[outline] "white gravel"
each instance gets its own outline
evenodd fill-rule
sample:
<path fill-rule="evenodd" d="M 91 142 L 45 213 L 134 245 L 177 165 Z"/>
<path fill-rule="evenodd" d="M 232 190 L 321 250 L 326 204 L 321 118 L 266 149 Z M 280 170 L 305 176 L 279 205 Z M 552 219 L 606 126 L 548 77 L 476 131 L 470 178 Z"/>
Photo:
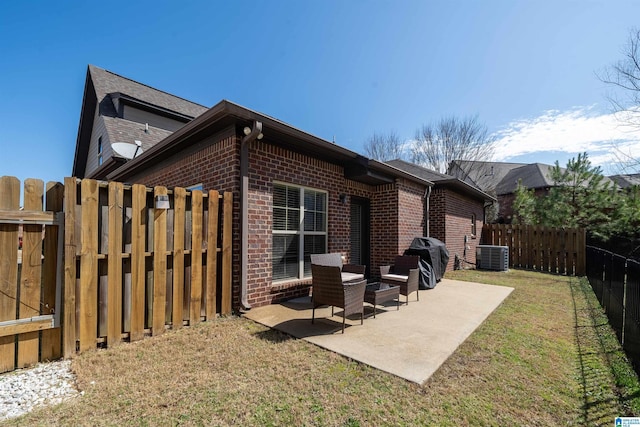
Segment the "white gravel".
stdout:
<path fill-rule="evenodd" d="M 31 368 L 18 370 L 0 375 L 0 420 L 12 418 L 25 414 L 38 406 L 56 404 L 80 394 L 75 385 L 75 377 L 70 369 L 70 360 L 38 364 Z"/>

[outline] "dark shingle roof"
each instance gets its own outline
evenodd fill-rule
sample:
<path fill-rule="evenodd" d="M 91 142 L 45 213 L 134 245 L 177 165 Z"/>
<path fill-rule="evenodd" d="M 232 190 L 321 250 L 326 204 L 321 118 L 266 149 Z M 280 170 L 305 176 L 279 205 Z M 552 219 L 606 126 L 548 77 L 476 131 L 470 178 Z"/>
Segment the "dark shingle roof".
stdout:
<path fill-rule="evenodd" d="M 386 162 L 388 165 L 423 179 L 433 182 L 437 186 L 441 186 L 450 187 L 479 199 L 486 201 L 496 200 L 495 198 L 475 186 L 450 175 L 443 174 L 403 160 L 396 159 Z"/>
<path fill-rule="evenodd" d="M 443 174 L 423 167 L 413 163 L 407 162 L 403 160 L 399 159 L 387 161 L 385 163 L 402 170 L 411 174 L 425 179 L 435 183 L 435 182 L 439 181 L 452 179 L 454 177 L 447 175 Z"/>
<path fill-rule="evenodd" d="M 447 173 L 475 186 L 486 192 L 493 192 L 500 181 L 512 170 L 527 165 L 523 163 L 497 162 L 476 161 L 456 160 L 449 165 Z"/>
<path fill-rule="evenodd" d="M 193 118 L 198 116 L 205 112 L 209 108 L 137 82 L 104 69 L 97 67 L 93 65 L 89 65 L 89 69 L 95 90 L 98 102 L 102 102 L 106 96 L 116 93 L 122 93 L 141 101 Z M 104 103 L 108 105 L 112 103 Z"/>
<path fill-rule="evenodd" d="M 111 142 L 127 142 L 132 143 L 136 140 L 141 141 L 144 152 L 149 149 L 158 142 L 159 142 L 174 132 L 151 126 L 148 127 L 148 132 L 145 132 L 145 125 L 140 123 L 123 119 L 104 116 L 103 119 L 107 133 Z"/>
<path fill-rule="evenodd" d="M 640 186 L 640 174 L 627 174 L 623 175 L 616 175 L 608 177 L 617 184 L 620 188 L 624 189 L 633 186 Z"/>
<path fill-rule="evenodd" d="M 554 186 L 553 182 L 549 177 L 549 173 L 553 166 L 537 163 L 532 163 L 509 170 L 496 186 L 496 194 L 500 195 L 513 193 L 517 189 L 518 183 L 521 180 L 523 187 L 534 189 Z"/>

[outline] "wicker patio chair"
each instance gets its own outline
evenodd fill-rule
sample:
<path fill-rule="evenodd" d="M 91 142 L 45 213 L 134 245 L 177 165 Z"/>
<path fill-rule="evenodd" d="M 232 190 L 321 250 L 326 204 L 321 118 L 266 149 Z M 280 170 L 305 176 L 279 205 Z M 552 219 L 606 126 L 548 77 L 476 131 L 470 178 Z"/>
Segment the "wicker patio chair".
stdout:
<path fill-rule="evenodd" d="M 355 282 L 343 283 L 341 277 L 341 272 L 340 267 L 334 266 L 324 266 L 312 264 L 312 323 L 314 323 L 315 317 L 315 309 L 320 306 L 329 304 L 332 308 L 332 317 L 334 314 L 334 307 L 339 307 L 344 309 L 343 314 L 342 333 L 344 333 L 346 317 L 355 314 L 360 314 L 362 325 L 364 310 L 364 295 L 366 284 L 365 280 Z"/>
<path fill-rule="evenodd" d="M 340 267 L 341 271 L 342 282 L 346 283 L 365 279 L 366 265 L 347 264 L 343 264 L 342 255 L 339 253 L 328 253 L 324 254 L 310 254 L 311 264 L 326 266 L 335 266 Z"/>
<path fill-rule="evenodd" d="M 419 256 L 415 255 L 406 255 L 402 256 L 396 256 L 394 265 L 380 266 L 381 282 L 400 287 L 400 294 L 406 296 L 406 302 L 408 305 L 409 295 L 415 291 L 419 302 Z"/>

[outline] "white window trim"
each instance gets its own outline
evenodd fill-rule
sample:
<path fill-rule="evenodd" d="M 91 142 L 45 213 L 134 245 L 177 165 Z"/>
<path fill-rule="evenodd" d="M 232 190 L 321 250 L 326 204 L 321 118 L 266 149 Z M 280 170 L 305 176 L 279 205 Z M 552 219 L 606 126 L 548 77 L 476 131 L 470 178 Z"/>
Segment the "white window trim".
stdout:
<path fill-rule="evenodd" d="M 273 283 L 281 283 L 306 279 L 312 276 L 304 276 L 304 237 L 308 235 L 326 235 L 324 252 L 327 253 L 328 239 L 328 227 L 329 205 L 329 192 L 325 190 L 279 181 L 273 181 L 273 185 L 280 185 L 288 187 L 298 188 L 301 192 L 300 197 L 300 217 L 297 231 L 283 230 L 278 231 L 274 230 L 272 224 L 272 235 L 298 235 L 298 249 L 298 278 L 289 278 L 278 280 L 274 280 Z M 326 206 L 325 217 L 324 232 L 312 231 L 304 231 L 305 208 L 304 207 L 304 190 L 308 190 L 325 194 L 325 200 Z M 272 218 L 273 216 L 273 203 L 272 205 Z"/>

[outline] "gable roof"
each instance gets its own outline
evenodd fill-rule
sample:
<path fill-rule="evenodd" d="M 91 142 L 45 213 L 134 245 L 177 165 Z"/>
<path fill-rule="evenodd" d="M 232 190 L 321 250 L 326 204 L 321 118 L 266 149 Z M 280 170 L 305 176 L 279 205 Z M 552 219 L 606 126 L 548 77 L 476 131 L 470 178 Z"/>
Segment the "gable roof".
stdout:
<path fill-rule="evenodd" d="M 72 175 L 84 178 L 90 141 L 97 107 L 100 115 L 106 119 L 113 118 L 113 120 L 104 120 L 106 130 L 109 135 L 126 134 L 132 134 L 132 122 L 122 119 L 122 111 L 119 111 L 125 104 L 185 123 L 207 111 L 206 107 L 148 86 L 93 65 L 89 65 L 87 70 Z M 155 127 L 153 132 L 149 132 L 145 135 L 138 133 L 135 139 L 140 140 L 149 147 L 167 137 L 167 131 Z M 123 139 L 112 139 L 112 141 L 119 141 Z"/>
<path fill-rule="evenodd" d="M 205 112 L 208 108 L 204 106 L 154 88 L 93 65 L 88 65 L 88 72 L 91 76 L 97 98 L 101 101 L 108 95 L 112 98 L 127 98 L 132 101 L 137 100 L 149 105 L 192 119 Z"/>
<path fill-rule="evenodd" d="M 524 163 L 497 162 L 455 160 L 449 163 L 447 173 L 450 175 L 479 188 L 483 191 L 488 192 L 493 192 L 500 181 L 513 169 L 527 165 Z"/>
<path fill-rule="evenodd" d="M 458 191 L 466 194 L 474 198 L 486 201 L 496 201 L 495 197 L 488 194 L 474 186 L 450 175 L 440 173 L 400 159 L 394 159 L 396 160 L 387 161 L 386 163 L 394 167 L 416 176 L 432 181 L 436 187 L 441 186 L 454 189 Z"/>
<path fill-rule="evenodd" d="M 518 182 L 521 181 L 524 187 L 532 189 L 537 189 L 554 186 L 553 182 L 549 177 L 549 172 L 554 166 L 538 163 L 533 163 L 511 169 L 505 175 L 497 184 L 495 190 L 497 195 L 509 194 L 515 192 L 518 186 Z"/>

